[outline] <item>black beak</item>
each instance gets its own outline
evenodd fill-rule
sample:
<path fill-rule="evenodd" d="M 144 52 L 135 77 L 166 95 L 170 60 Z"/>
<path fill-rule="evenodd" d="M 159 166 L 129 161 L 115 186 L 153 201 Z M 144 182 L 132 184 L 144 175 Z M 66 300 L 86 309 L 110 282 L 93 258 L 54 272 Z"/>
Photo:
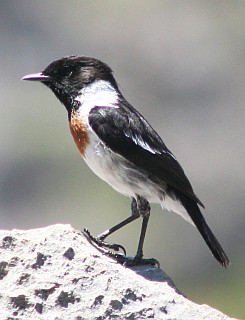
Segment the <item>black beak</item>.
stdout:
<path fill-rule="evenodd" d="M 35 81 L 46 82 L 51 80 L 51 77 L 43 74 L 41 73 L 35 73 L 37 74 L 32 74 L 24 76 L 21 80 Z"/>

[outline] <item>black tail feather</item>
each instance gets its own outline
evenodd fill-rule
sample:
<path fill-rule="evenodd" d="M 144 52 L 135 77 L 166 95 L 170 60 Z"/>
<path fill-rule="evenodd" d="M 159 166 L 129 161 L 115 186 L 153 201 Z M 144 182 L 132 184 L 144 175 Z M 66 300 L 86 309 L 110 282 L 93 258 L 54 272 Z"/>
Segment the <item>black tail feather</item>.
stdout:
<path fill-rule="evenodd" d="M 177 196 L 177 197 L 181 202 L 190 216 L 192 220 L 201 234 L 206 243 L 214 256 L 219 263 L 226 268 L 227 268 L 230 263 L 229 259 L 220 244 L 207 224 L 197 204 L 191 199 L 190 199 L 185 195 L 178 191 L 174 191 Z"/>

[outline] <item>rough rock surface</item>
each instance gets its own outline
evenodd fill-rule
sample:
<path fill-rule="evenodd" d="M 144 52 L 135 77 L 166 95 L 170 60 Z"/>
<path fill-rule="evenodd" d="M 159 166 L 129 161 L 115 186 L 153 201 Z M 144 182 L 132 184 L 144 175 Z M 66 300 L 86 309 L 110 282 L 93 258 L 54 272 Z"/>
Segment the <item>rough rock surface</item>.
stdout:
<path fill-rule="evenodd" d="M 160 269 L 150 266 L 126 268 L 118 264 L 89 243 L 82 233 L 75 230 L 68 225 L 54 225 L 46 228 L 23 231 L 22 230 L 0 231 L 0 320 L 27 319 L 74 320 L 135 319 L 168 319 L 174 320 L 187 319 L 226 320 L 230 318 L 206 305 L 198 305 L 188 300 L 178 291 L 169 277 Z"/>

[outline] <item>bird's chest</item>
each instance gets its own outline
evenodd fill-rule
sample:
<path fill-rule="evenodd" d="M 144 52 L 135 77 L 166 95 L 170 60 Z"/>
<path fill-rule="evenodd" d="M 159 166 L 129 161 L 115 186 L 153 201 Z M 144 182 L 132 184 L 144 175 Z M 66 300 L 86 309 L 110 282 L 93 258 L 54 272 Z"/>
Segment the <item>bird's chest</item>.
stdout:
<path fill-rule="evenodd" d="M 84 156 L 86 148 L 87 148 L 89 144 L 89 140 L 88 129 L 86 122 L 85 117 L 76 112 L 72 112 L 71 115 L 69 124 L 71 133 L 81 155 Z"/>
<path fill-rule="evenodd" d="M 123 192 L 123 189 L 127 188 L 125 182 L 124 183 L 125 175 L 127 169 L 124 164 L 124 160 L 120 156 L 116 154 L 107 147 L 105 145 L 94 133 L 90 131 L 89 134 L 89 143 L 87 147 L 84 155 L 84 159 L 86 163 L 95 174 L 108 183 L 115 189 L 119 192 L 128 194 L 126 190 Z"/>
<path fill-rule="evenodd" d="M 102 179 L 117 189 L 121 189 L 122 179 L 125 173 L 125 169 L 120 160 L 120 156 L 117 155 L 107 148 L 103 142 L 99 138 L 92 130 L 86 120 L 87 119 L 86 114 L 76 112 L 72 112 L 71 115 L 69 124 L 71 133 L 79 151 L 81 155 L 85 161 L 92 171 Z"/>

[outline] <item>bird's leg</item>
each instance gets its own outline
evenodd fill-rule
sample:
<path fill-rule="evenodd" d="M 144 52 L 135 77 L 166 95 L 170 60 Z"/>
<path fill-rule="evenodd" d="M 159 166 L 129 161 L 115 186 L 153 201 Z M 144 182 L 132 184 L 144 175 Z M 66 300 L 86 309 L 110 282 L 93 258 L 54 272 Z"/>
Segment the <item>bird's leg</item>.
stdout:
<path fill-rule="evenodd" d="M 131 216 L 114 226 L 100 234 L 96 237 L 92 236 L 88 230 L 89 229 L 84 229 L 84 232 L 87 237 L 93 242 L 100 247 L 102 247 L 110 249 L 115 251 L 119 251 L 121 249 L 124 253 L 126 256 L 126 251 L 123 246 L 122 246 L 118 244 L 110 244 L 104 241 L 107 237 L 124 226 L 139 218 L 140 217 L 140 213 L 138 209 L 137 203 L 135 198 L 132 199 L 131 208 L 131 212 L 132 212 Z"/>
<path fill-rule="evenodd" d="M 142 260 L 143 256 L 143 247 L 146 231 L 150 215 L 150 208 L 151 210 L 149 203 L 146 199 L 142 198 L 139 198 L 138 201 L 139 211 L 143 219 L 142 224 L 139 242 L 137 252 L 135 258 L 137 260 Z"/>
<path fill-rule="evenodd" d="M 146 265 L 155 265 L 159 266 L 159 264 L 157 260 L 153 258 L 147 259 L 143 259 L 143 246 L 147 227 L 150 215 L 150 205 L 148 201 L 144 198 L 139 196 L 137 196 L 137 209 L 139 213 L 142 217 L 143 218 L 140 236 L 137 252 L 134 258 L 126 257 L 119 256 L 118 259 L 119 262 L 127 266 Z"/>
<path fill-rule="evenodd" d="M 97 239 L 103 240 L 111 234 L 118 230 L 124 226 L 135 220 L 140 217 L 140 214 L 137 207 L 137 203 L 135 199 L 133 197 L 131 205 L 131 216 L 114 226 L 107 230 L 97 236 Z"/>

